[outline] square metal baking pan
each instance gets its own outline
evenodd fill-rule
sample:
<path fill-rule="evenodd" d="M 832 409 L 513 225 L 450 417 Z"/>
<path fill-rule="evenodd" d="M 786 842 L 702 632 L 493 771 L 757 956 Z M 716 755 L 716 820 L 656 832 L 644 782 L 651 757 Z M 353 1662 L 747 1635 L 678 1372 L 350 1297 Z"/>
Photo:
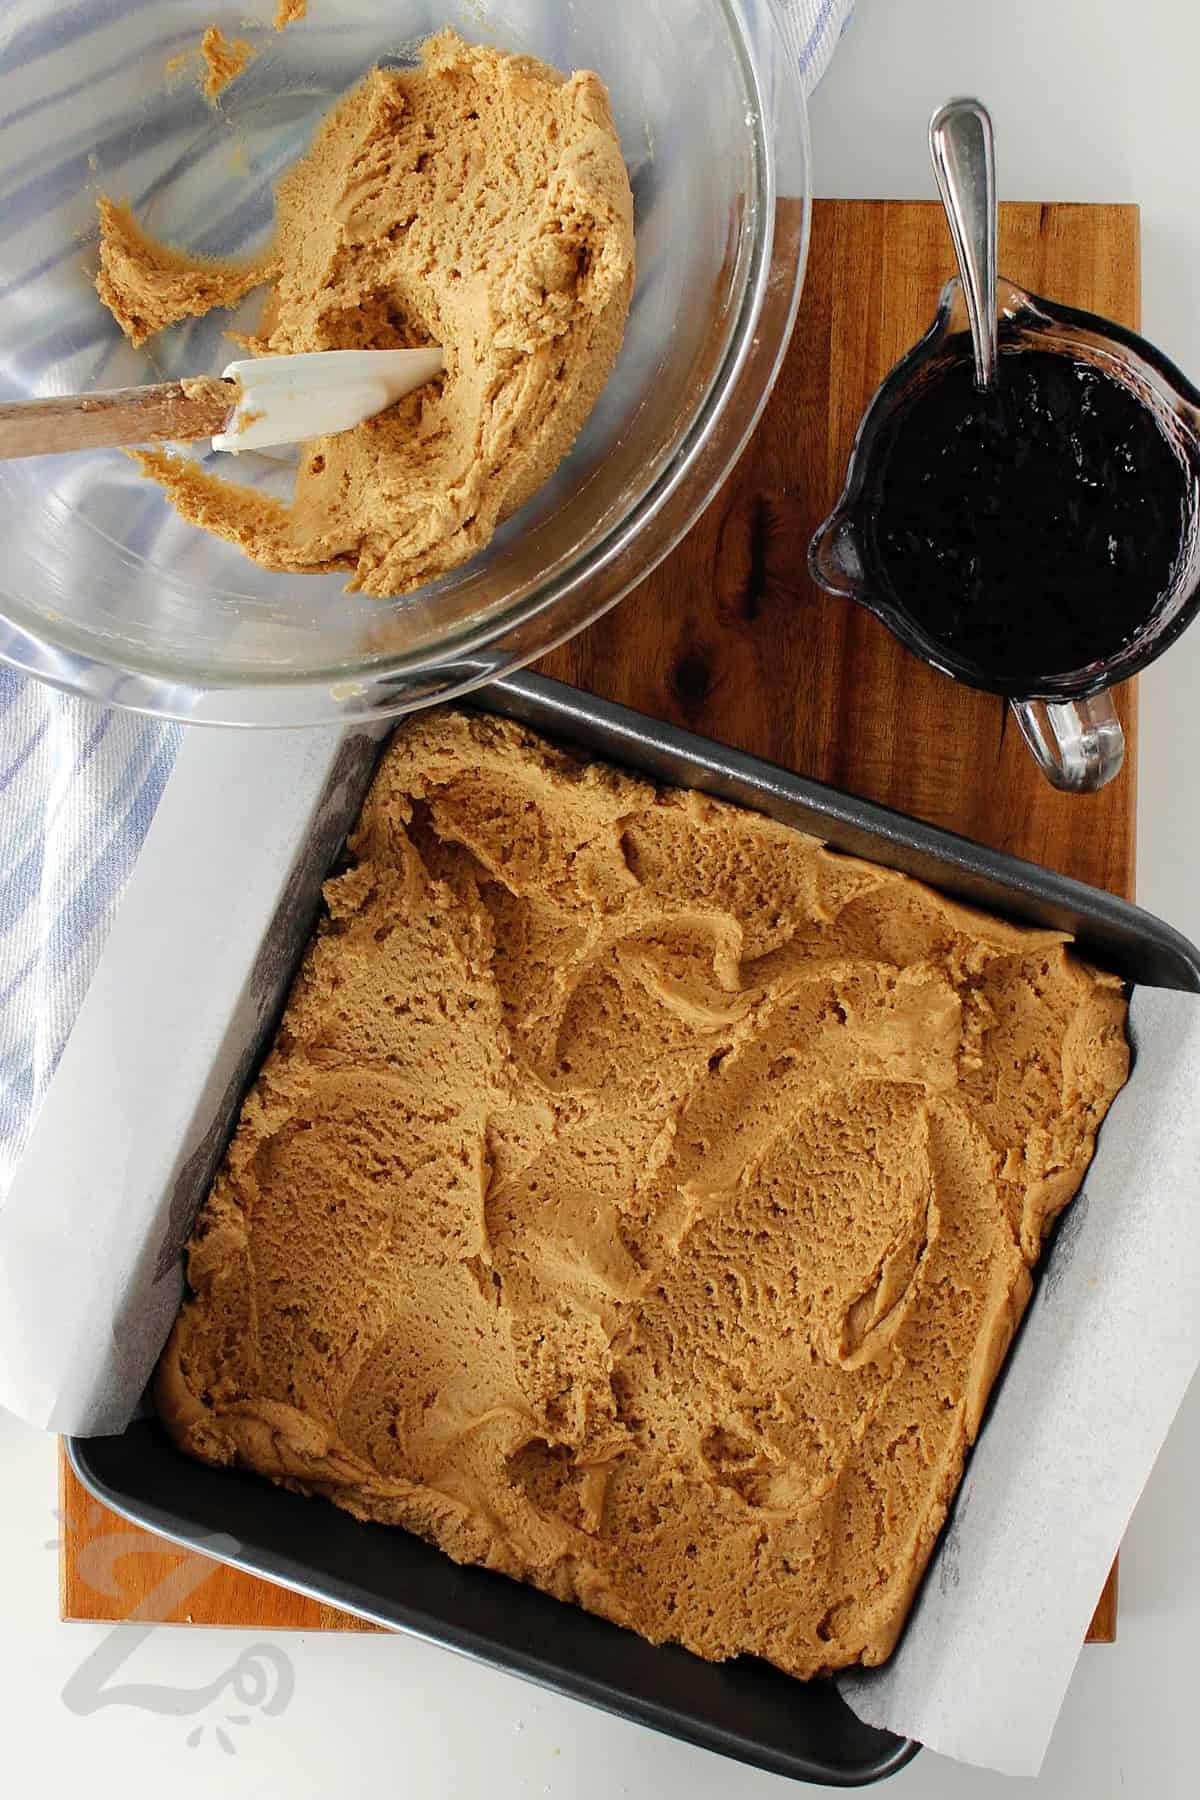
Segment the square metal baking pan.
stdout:
<path fill-rule="evenodd" d="M 654 1647 L 627 1631 L 496 1574 L 461 1566 L 405 1532 L 357 1522 L 340 1510 L 282 1491 L 251 1475 L 207 1468 L 178 1453 L 153 1418 L 141 1418 L 118 1437 L 66 1440 L 71 1465 L 87 1489 L 117 1513 L 168 1538 L 386 1626 L 409 1632 L 714 1751 L 802 1780 L 852 1787 L 881 1780 L 904 1766 L 920 1746 L 860 1724 L 829 1680 L 801 1683 L 752 1658 L 712 1665 L 675 1646 Z M 956 897 L 1021 921 L 1069 929 L 1085 954 L 1134 983 L 1200 991 L 1200 951 L 1158 919 L 1112 896 L 544 678 L 523 675 L 484 688 L 463 704 L 512 717 L 561 742 L 673 785 L 693 787 L 769 814 L 842 850 L 903 870 Z M 324 829 L 307 874 L 308 905 L 288 909 L 284 944 L 275 928 L 264 937 L 261 959 L 276 983 L 278 1012 L 313 926 L 333 835 Z M 234 1091 L 213 1120 L 211 1159 L 197 1174 L 196 1201 L 205 1193 L 241 1102 Z M 374 757 L 360 755 L 340 831 L 348 830 L 369 785 Z"/>

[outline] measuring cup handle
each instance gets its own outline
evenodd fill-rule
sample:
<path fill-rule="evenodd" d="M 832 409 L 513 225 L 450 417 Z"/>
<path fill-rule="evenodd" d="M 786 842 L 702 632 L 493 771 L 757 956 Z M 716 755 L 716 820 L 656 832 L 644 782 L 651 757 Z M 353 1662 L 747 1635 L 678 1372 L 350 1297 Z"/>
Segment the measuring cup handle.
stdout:
<path fill-rule="evenodd" d="M 1110 693 L 1106 691 L 1076 702 L 1011 701 L 1011 708 L 1029 748 L 1044 775 L 1056 788 L 1077 793 L 1094 792 L 1116 777 L 1122 765 L 1125 745 L 1122 728 Z"/>

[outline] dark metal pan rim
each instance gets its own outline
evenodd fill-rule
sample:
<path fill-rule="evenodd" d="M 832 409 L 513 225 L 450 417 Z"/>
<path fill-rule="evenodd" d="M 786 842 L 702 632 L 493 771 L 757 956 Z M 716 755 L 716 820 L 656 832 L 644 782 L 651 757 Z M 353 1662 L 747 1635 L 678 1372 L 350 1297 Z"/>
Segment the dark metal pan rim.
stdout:
<path fill-rule="evenodd" d="M 66 1439 L 68 1461 L 87 1490 L 120 1516 L 192 1549 L 382 1625 L 395 1627 L 703 1747 L 796 1779 L 846 1787 L 866 1785 L 896 1773 L 919 1751 L 918 1743 L 859 1725 L 830 1682 L 799 1684 L 758 1662 L 709 1665 L 671 1645 L 657 1650 L 611 1624 L 483 1570 L 463 1569 L 412 1538 L 393 1558 L 415 1572 L 415 1589 L 444 1569 L 445 1609 L 363 1586 L 356 1553 L 328 1547 L 368 1542 L 341 1534 L 386 1531 L 338 1515 L 317 1534 L 327 1562 L 279 1546 L 307 1502 L 237 1474 L 186 1465 L 156 1424 L 142 1419 L 119 1438 Z M 692 787 L 768 814 L 819 837 L 832 848 L 900 869 L 959 899 L 1021 921 L 1071 931 L 1083 953 L 1132 982 L 1200 992 L 1200 951 L 1162 920 L 1115 896 L 544 677 L 521 675 L 496 682 L 457 704 L 510 717 L 560 742 L 670 785 Z M 223 1518 L 245 1508 L 266 1522 L 223 1549 L 210 1543 Z M 206 1514 L 207 1478 L 223 1484 Z M 473 1615 L 478 1607 L 499 1621 L 492 1632 Z M 339 1553 L 352 1573 L 335 1572 Z"/>

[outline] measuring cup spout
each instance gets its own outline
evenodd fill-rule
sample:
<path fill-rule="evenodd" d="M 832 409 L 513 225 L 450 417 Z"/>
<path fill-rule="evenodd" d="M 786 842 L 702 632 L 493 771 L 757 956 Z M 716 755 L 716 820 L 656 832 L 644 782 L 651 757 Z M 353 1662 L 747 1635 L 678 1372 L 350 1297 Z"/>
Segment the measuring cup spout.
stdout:
<path fill-rule="evenodd" d="M 811 541 L 808 555 L 809 571 L 814 581 L 828 592 L 857 601 L 866 601 L 866 570 L 858 530 L 853 518 L 844 508 L 838 508 L 822 525 Z"/>

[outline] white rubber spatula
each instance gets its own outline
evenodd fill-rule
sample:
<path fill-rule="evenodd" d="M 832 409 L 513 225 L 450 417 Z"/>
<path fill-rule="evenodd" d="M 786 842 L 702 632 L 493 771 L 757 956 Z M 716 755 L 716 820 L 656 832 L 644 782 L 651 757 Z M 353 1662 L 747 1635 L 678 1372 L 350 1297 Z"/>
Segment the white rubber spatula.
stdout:
<path fill-rule="evenodd" d="M 0 459 L 211 437 L 214 449 L 234 452 L 280 445 L 345 431 L 389 407 L 440 372 L 444 361 L 440 348 L 373 351 L 350 350 L 263 357 L 229 363 L 221 380 L 208 378 L 0 405 Z"/>

